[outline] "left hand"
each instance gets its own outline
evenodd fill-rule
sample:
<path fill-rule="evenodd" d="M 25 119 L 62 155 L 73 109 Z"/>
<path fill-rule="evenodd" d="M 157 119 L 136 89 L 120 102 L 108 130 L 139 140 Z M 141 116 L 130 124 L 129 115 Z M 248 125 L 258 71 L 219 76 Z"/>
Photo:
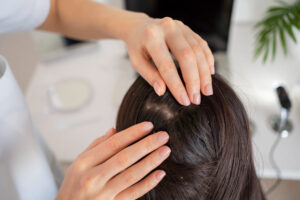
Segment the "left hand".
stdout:
<path fill-rule="evenodd" d="M 211 74 L 214 74 L 214 58 L 212 52 L 208 46 L 207 42 L 180 21 L 167 17 L 160 19 L 151 18 L 145 15 L 141 15 L 139 19 L 135 18 L 130 32 L 124 40 L 128 47 L 130 59 L 133 67 L 154 89 L 159 96 L 164 94 L 167 86 L 177 101 L 183 105 L 188 105 L 192 103 L 199 105 L 201 100 L 200 91 L 205 95 L 213 95 Z M 169 48 L 177 60 L 178 60 L 185 84 L 186 89 L 181 81 L 170 53 Z M 152 64 L 152 60 L 155 63 L 156 67 Z"/>

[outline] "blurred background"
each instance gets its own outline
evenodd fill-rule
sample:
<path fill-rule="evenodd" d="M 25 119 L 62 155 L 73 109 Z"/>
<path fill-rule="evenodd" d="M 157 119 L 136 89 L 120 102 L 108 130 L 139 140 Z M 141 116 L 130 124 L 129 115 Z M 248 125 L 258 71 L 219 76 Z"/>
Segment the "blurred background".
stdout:
<path fill-rule="evenodd" d="M 300 46 L 292 43 L 287 37 L 287 56 L 278 45 L 276 56 L 273 62 L 269 61 L 264 63 L 261 58 L 254 59 L 255 46 L 258 35 L 255 24 L 263 19 L 269 6 L 277 5 L 275 0 L 213 0 L 209 1 L 195 0 L 166 0 L 162 1 L 154 0 L 97 0 L 103 3 L 130 10 L 144 12 L 153 17 L 160 18 L 166 16 L 181 20 L 206 40 L 213 51 L 216 59 L 216 71 L 224 76 L 236 90 L 245 104 L 251 120 L 251 127 L 256 166 L 263 185 L 266 191 L 276 183 L 274 189 L 268 198 L 274 200 L 294 200 L 299 199 L 300 191 L 300 160 L 299 156 L 300 148 L 300 88 L 300 61 L 299 56 Z M 33 120 L 35 124 L 47 143 L 64 167 L 68 166 L 76 157 L 93 139 L 102 135 L 105 131 L 114 126 L 117 110 L 125 93 L 136 77 L 136 73 L 131 68 L 125 44 L 116 40 L 107 40 L 90 42 L 73 40 L 57 34 L 35 31 L 5 35 L 0 35 L 0 53 L 6 57 L 26 98 Z M 300 31 L 295 29 L 295 38 L 300 39 Z M 284 0 L 291 5 L 296 0 Z M 280 42 L 279 36 L 276 41 Z"/>

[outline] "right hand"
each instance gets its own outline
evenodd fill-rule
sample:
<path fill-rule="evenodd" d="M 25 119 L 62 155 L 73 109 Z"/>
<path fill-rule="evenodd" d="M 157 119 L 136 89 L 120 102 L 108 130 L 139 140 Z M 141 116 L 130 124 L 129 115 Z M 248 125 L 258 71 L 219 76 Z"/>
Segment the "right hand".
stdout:
<path fill-rule="evenodd" d="M 199 105 L 201 100 L 200 89 L 204 95 L 208 96 L 213 94 L 212 81 L 211 74 L 214 74 L 214 57 L 206 41 L 180 21 L 167 17 L 160 19 L 155 19 L 139 13 L 130 20 L 130 26 L 123 26 L 127 34 L 122 38 L 127 45 L 130 59 L 133 67 L 154 89 L 156 93 L 160 96 L 164 94 L 167 86 L 174 97 L 180 104 L 187 106 L 191 103 Z M 170 50 L 179 63 L 185 85 L 181 80 L 171 55 Z M 155 64 L 155 67 L 152 63 L 152 60 Z"/>
<path fill-rule="evenodd" d="M 153 128 L 152 122 L 142 122 L 118 133 L 113 129 L 109 130 L 106 135 L 95 140 L 85 151 L 81 153 L 67 171 L 65 178 L 57 196 L 55 200 L 84 200 L 88 199 L 107 200 L 133 200 L 139 198 L 152 189 L 160 182 L 165 175 L 165 172 L 161 170 L 156 170 L 145 178 L 144 177 L 163 162 L 170 154 L 170 148 L 164 145 L 168 142 L 169 137 L 166 132 L 159 132 L 152 134 L 137 142 L 136 141 L 147 135 Z"/>

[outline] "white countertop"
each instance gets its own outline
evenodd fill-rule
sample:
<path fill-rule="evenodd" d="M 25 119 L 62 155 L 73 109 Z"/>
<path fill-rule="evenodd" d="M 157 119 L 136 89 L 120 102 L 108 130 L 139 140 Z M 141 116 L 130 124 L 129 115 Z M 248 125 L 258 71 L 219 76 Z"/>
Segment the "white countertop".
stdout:
<path fill-rule="evenodd" d="M 106 40 L 101 42 L 97 45 L 85 47 L 72 52 L 67 56 L 63 56 L 50 62 L 41 63 L 37 69 L 30 84 L 26 97 L 34 122 L 42 133 L 47 143 L 53 150 L 60 161 L 71 161 L 95 138 L 101 135 L 108 129 L 114 125 L 117 109 L 125 93 L 135 78 L 135 74 L 130 65 L 129 61 L 126 57 L 126 49 L 123 43 L 119 41 Z M 254 134 L 254 147 L 256 163 L 260 177 L 275 177 L 275 173 L 271 168 L 268 158 L 268 154 L 271 146 L 276 137 L 269 126 L 268 119 L 270 115 L 279 113 L 279 106 L 274 89 L 274 83 L 282 82 L 286 85 L 294 104 L 291 113 L 294 129 L 290 137 L 282 140 L 276 152 L 275 158 L 281 168 L 283 178 L 294 179 L 300 179 L 300 128 L 297 122 L 300 120 L 300 91 L 298 85 L 300 81 L 300 64 L 294 61 L 289 61 L 280 57 L 275 63 L 263 66 L 259 61 L 253 62 L 253 38 L 252 27 L 248 24 L 239 24 L 232 27 L 229 54 L 228 78 L 244 101 L 251 119 L 255 123 L 256 130 Z M 50 85 L 58 81 L 76 77 L 84 79 L 91 84 L 93 91 L 92 101 L 85 107 L 75 112 L 62 113 L 52 110 L 47 114 L 50 107 L 45 92 Z M 219 63 L 220 67 L 224 63 Z"/>
<path fill-rule="evenodd" d="M 47 143 L 60 161 L 73 161 L 79 153 L 83 151 L 94 139 L 104 134 L 110 128 L 115 126 L 115 121 L 117 110 L 126 91 L 135 79 L 135 73 L 130 66 L 129 60 L 126 57 L 126 49 L 124 44 L 119 41 L 108 40 L 103 41 L 98 44 L 88 44 L 59 56 L 58 58 L 40 64 L 37 68 L 26 94 L 26 99 L 35 124 L 44 137 Z M 76 111 L 68 112 L 59 112 L 52 109 L 46 92 L 49 86 L 57 82 L 69 79 L 78 78 L 86 81 L 91 85 L 92 91 L 92 96 L 91 100 L 87 105 Z"/>

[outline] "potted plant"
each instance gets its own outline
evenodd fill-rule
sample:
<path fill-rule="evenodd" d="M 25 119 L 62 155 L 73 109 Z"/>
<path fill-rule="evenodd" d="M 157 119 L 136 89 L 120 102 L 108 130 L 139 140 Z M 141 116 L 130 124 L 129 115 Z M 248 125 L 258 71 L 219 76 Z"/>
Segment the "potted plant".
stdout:
<path fill-rule="evenodd" d="M 255 29 L 258 31 L 256 44 L 255 55 L 256 58 L 261 55 L 265 63 L 270 58 L 274 60 L 279 45 L 281 46 L 285 55 L 287 55 L 288 50 L 292 53 L 294 53 L 299 59 L 300 55 L 300 45 L 296 45 L 297 43 L 297 39 L 300 40 L 300 0 L 298 0 L 294 3 L 290 4 L 283 2 L 278 2 L 278 5 L 270 7 L 266 12 L 266 16 L 260 21 L 255 25 Z M 287 47 L 290 42 L 295 49 L 288 49 Z M 276 43 L 280 42 L 280 44 Z"/>

